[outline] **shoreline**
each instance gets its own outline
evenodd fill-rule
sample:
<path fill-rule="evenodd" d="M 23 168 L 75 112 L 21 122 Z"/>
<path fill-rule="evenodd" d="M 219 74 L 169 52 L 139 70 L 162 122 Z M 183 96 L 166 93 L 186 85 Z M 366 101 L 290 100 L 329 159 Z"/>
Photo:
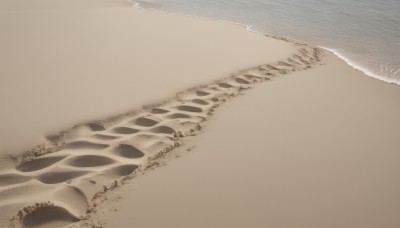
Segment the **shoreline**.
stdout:
<path fill-rule="evenodd" d="M 119 112 L 94 121 L 87 121 L 46 137 L 47 144 L 36 146 L 23 156 L 14 158 L 14 166 L 2 168 L 0 175 L 0 207 L 4 213 L 0 219 L 0 227 L 8 218 L 17 227 L 21 225 L 31 226 L 42 225 L 85 227 L 98 224 L 102 217 L 111 210 L 107 197 L 117 195 L 119 187 L 137 183 L 129 180 L 162 165 L 166 156 L 179 156 L 171 152 L 177 148 L 190 150 L 198 144 L 202 147 L 207 146 L 214 152 L 226 144 L 196 142 L 198 134 L 201 134 L 216 110 L 232 98 L 245 94 L 257 85 L 271 85 L 247 104 L 264 104 L 263 99 L 267 99 L 275 110 L 270 110 L 265 106 L 264 114 L 258 113 L 254 119 L 250 108 L 230 112 L 243 116 L 243 120 L 229 121 L 232 116 L 225 119 L 224 123 L 232 128 L 228 131 L 219 129 L 221 138 L 238 137 L 235 142 L 240 144 L 256 137 L 285 135 L 300 143 L 312 143 L 306 140 L 302 141 L 291 135 L 292 120 L 298 117 L 296 110 L 287 111 L 285 107 L 297 106 L 296 102 L 288 106 L 282 99 L 290 102 L 284 96 L 271 99 L 275 95 L 268 90 L 278 91 L 287 82 L 291 89 L 282 89 L 286 93 L 297 98 L 293 91 L 306 84 L 294 83 L 290 78 L 314 76 L 307 82 L 316 82 L 314 90 L 297 90 L 299 98 L 306 95 L 303 101 L 311 103 L 306 109 L 299 108 L 306 117 L 322 111 L 318 104 L 338 104 L 352 97 L 353 93 L 333 93 L 315 104 L 313 99 L 325 88 L 332 91 L 341 87 L 330 88 L 330 81 L 339 73 L 341 82 L 351 82 L 342 87 L 361 89 L 361 80 L 380 92 L 392 85 L 368 77 L 361 79 L 363 72 L 350 66 L 331 51 L 300 41 L 283 37 L 249 33 L 247 27 L 239 24 L 201 18 L 188 19 L 179 14 L 171 17 L 149 13 L 150 9 L 140 9 L 128 13 L 137 15 L 136 19 L 159 17 L 153 28 L 160 37 L 172 31 L 165 30 L 163 34 L 158 31 L 167 17 L 169 26 L 184 22 L 188 29 L 195 23 L 202 29 L 198 35 L 208 31 L 217 31 L 222 34 L 199 38 L 195 35 L 190 42 L 181 37 L 187 33 L 176 28 L 174 37 L 168 39 L 177 46 L 165 48 L 171 43 L 166 42 L 154 48 L 155 42 L 148 39 L 152 35 L 144 25 L 136 24 L 143 27 L 142 44 L 157 50 L 149 55 L 147 48 L 139 49 L 134 44 L 130 50 L 139 52 L 136 61 L 161 70 L 152 73 L 166 74 L 165 68 L 176 61 L 180 63 L 163 77 L 156 77 L 151 80 L 163 82 L 158 87 L 150 83 L 145 89 L 162 90 L 167 78 L 181 85 L 157 94 L 151 92 L 126 94 L 121 97 L 129 100 L 135 95 L 140 97 L 132 103 L 130 112 Z M 302 125 L 294 130 L 308 131 L 310 127 L 316 129 L 320 123 L 327 125 L 346 122 L 346 115 L 336 120 L 335 112 L 357 112 L 357 102 L 366 102 L 359 97 L 345 103 L 349 106 L 338 106 L 313 125 Z M 170 58 L 174 52 L 196 45 L 207 38 L 209 43 L 217 38 L 216 44 L 221 45 L 232 37 L 243 40 L 239 43 L 235 41 L 217 52 L 222 52 L 220 59 L 209 55 L 215 44 L 193 50 L 204 54 L 186 59 L 186 52 L 179 58 Z M 259 129 L 252 132 L 251 127 L 246 131 L 256 135 L 249 138 L 234 123 L 240 123 L 249 120 L 249 125 Z M 251 154 L 251 150 L 264 151 L 265 144 L 253 144 L 245 158 L 254 158 L 260 154 Z M 154 58 L 160 48 L 169 54 L 159 60 L 165 65 L 154 64 Z M 142 72 L 137 71 L 129 82 L 139 88 L 144 79 L 137 75 Z M 242 47 L 237 53 L 228 51 L 233 47 L 246 44 L 252 41 L 258 43 L 252 47 Z M 228 154 L 204 159 L 226 163 Z M 270 129 L 268 124 L 273 124 L 274 120 L 283 121 L 281 126 Z M 131 73 L 132 62 L 127 62 L 128 68 L 118 71 Z M 119 18 L 116 22 L 121 22 L 120 12 L 116 11 L 110 16 Z M 203 175 L 215 178 L 218 174 L 206 173 L 202 168 Z M 100 99 L 99 103 L 111 108 L 113 103 L 107 103 Z M 356 122 L 354 129 L 363 129 L 363 124 Z M 315 140 L 327 140 L 321 135 L 315 134 Z M 234 60 L 230 58 L 236 53 L 244 56 Z M 386 113 L 388 105 L 374 114 Z M 33 192 L 40 192 L 34 198 L 25 196 Z M 240 166 L 242 153 L 234 161 Z M 269 112 L 275 112 L 275 118 L 269 119 Z M 184 145 L 186 137 L 194 141 Z M 188 64 L 200 61 L 199 67 Z M 382 139 L 389 133 L 380 131 Z M 234 146 L 224 151 L 229 153 L 234 150 Z M 338 64 L 342 67 L 337 69 L 330 64 Z M 178 176 L 172 176 L 170 183 L 174 182 Z M 258 174 L 265 172 L 268 167 L 264 167 Z M 153 200 L 149 195 L 142 200 Z M 98 19 L 103 14 L 96 14 L 94 18 Z M 185 47 L 180 46 L 182 42 L 188 42 Z M 119 40 L 112 36 L 112 43 Z M 107 63 L 113 58 L 107 55 Z M 320 74 L 330 76 L 316 78 Z M 329 140 L 325 144 L 334 147 Z M 250 64 L 252 66 L 233 70 Z M 204 23 L 196 19 L 209 20 Z M 325 63 L 331 67 L 327 71 Z M 77 93 L 79 99 L 84 94 Z M 391 87 L 393 94 L 398 93 Z M 148 59 L 142 57 L 148 53 Z M 209 58 L 210 62 L 201 62 Z M 374 102 L 376 108 L 380 102 Z M 239 32 L 235 25 L 240 25 Z M 111 79 L 107 76 L 106 84 Z M 216 134 L 212 129 L 209 134 Z M 280 119 L 284 115 L 288 119 Z M 77 107 L 73 112 L 80 111 Z M 378 118 L 374 121 L 384 121 Z M 116 52 L 114 57 L 121 53 Z M 228 66 L 220 68 L 224 64 Z"/>
<path fill-rule="evenodd" d="M 362 72 L 367 76 L 390 84 L 394 84 L 400 86 L 400 79 L 391 79 L 377 74 L 348 58 L 333 48 L 316 45 L 299 40 L 289 37 L 276 35 L 266 34 L 253 29 L 251 28 L 254 26 L 245 24 L 238 22 L 224 20 L 193 15 L 181 13 L 171 12 L 150 8 L 140 6 L 140 1 L 136 2 L 133 0 L 126 0 L 134 5 L 131 6 L 134 8 L 153 11 L 163 13 L 188 17 L 212 21 L 222 22 L 224 23 L 237 25 L 242 27 L 246 30 L 257 34 L 269 37 L 273 37 L 282 38 L 309 44 L 309 45 L 321 48 L 332 53 L 339 58 L 343 60 L 351 67 Z"/>

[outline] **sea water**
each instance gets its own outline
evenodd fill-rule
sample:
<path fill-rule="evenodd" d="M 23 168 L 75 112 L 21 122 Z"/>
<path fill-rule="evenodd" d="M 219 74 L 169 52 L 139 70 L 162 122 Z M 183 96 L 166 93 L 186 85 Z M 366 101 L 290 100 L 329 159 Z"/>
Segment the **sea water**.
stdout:
<path fill-rule="evenodd" d="M 247 25 L 250 30 L 265 34 L 289 37 L 301 40 L 331 50 L 352 66 L 363 71 L 368 75 L 387 82 L 395 83 L 400 85 L 400 0 L 149 0 L 145 1 L 135 1 L 135 6 L 168 12 L 226 21 Z"/>

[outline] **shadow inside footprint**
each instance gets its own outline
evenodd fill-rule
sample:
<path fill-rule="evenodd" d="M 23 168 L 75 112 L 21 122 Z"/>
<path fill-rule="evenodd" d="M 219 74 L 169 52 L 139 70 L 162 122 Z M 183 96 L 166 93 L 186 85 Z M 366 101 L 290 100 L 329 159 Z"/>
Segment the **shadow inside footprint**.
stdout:
<path fill-rule="evenodd" d="M 177 109 L 181 111 L 192 112 L 202 112 L 202 109 L 198 107 L 186 105 L 180 105 L 182 106 L 178 106 Z"/>
<path fill-rule="evenodd" d="M 190 118 L 192 117 L 186 114 L 180 113 L 174 113 L 176 114 L 172 114 L 166 117 L 168 119 L 173 119 L 186 118 Z"/>
<path fill-rule="evenodd" d="M 128 165 L 124 165 L 116 167 L 114 167 L 104 172 L 104 174 L 112 178 L 116 178 L 126 176 L 134 172 L 138 167 L 137 165 L 130 164 Z"/>
<path fill-rule="evenodd" d="M 145 154 L 141 151 L 133 146 L 125 144 L 120 144 L 115 150 L 115 154 L 126 158 L 135 159 L 143 157 Z"/>
<path fill-rule="evenodd" d="M 48 184 L 55 184 L 65 182 L 76 178 L 83 175 L 87 174 L 87 172 L 81 171 L 64 171 L 66 172 L 59 171 L 56 171 L 52 172 L 45 173 L 37 177 L 37 179 L 43 183 Z"/>
<path fill-rule="evenodd" d="M 109 147 L 109 145 L 97 143 L 86 141 L 75 141 L 73 142 L 68 143 L 63 147 L 66 149 L 94 149 L 98 150 L 100 149 L 104 149 L 108 147 Z"/>
<path fill-rule="evenodd" d="M 91 167 L 102 166 L 112 164 L 116 162 L 112 159 L 107 157 L 94 155 L 84 155 L 82 156 L 76 156 L 68 160 L 67 163 L 68 164 L 75 167 Z"/>
<path fill-rule="evenodd" d="M 125 127 L 119 127 L 115 128 L 111 131 L 118 134 L 133 134 L 138 132 L 139 130 L 131 128 Z"/>
<path fill-rule="evenodd" d="M 225 83 L 218 83 L 218 86 L 222 88 L 230 88 L 234 86 L 229 85 L 231 84 Z"/>
<path fill-rule="evenodd" d="M 65 156 L 60 156 L 56 157 L 46 157 L 40 158 L 40 157 L 30 161 L 26 162 L 23 163 L 16 167 L 16 169 L 22 172 L 30 172 L 35 171 L 46 168 L 46 167 L 50 166 L 55 163 L 65 158 Z"/>
<path fill-rule="evenodd" d="M 162 114 L 170 112 L 169 111 L 164 109 L 158 108 L 153 108 L 151 112 L 153 114 Z"/>
<path fill-rule="evenodd" d="M 148 118 L 142 117 L 139 118 L 135 120 L 134 121 L 135 124 L 140 126 L 149 127 L 156 125 L 158 122 L 154 120 Z"/>
<path fill-rule="evenodd" d="M 196 95 L 199 96 L 208 96 L 210 93 L 202 91 L 196 91 Z"/>
<path fill-rule="evenodd" d="M 241 84 L 249 84 L 249 81 L 245 80 L 241 78 L 237 78 L 235 79 L 236 81 L 237 82 Z"/>
<path fill-rule="evenodd" d="M 99 134 L 97 134 L 93 136 L 93 138 L 101 140 L 113 140 L 118 138 L 119 137 L 114 136 Z"/>
<path fill-rule="evenodd" d="M 151 132 L 155 133 L 170 134 L 174 134 L 175 132 L 175 130 L 167 126 L 158 126 L 160 127 L 156 127 L 150 130 Z"/>
<path fill-rule="evenodd" d="M 210 103 L 206 101 L 201 99 L 193 99 L 192 102 L 198 104 L 203 105 L 207 105 Z"/>

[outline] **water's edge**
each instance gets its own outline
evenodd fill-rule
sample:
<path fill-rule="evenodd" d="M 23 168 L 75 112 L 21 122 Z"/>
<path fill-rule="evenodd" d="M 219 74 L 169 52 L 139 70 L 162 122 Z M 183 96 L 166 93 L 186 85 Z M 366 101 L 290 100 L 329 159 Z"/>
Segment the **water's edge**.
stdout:
<path fill-rule="evenodd" d="M 316 45 L 310 44 L 306 42 L 296 39 L 290 37 L 282 36 L 272 36 L 268 34 L 265 34 L 254 29 L 252 25 L 249 25 L 237 22 L 218 19 L 198 16 L 189 14 L 185 14 L 179 13 L 160 10 L 149 7 L 143 6 L 140 3 L 133 0 L 126 0 L 131 3 L 133 8 L 141 9 L 145 10 L 149 10 L 162 13 L 179 15 L 184 16 L 196 18 L 206 20 L 222 22 L 236 25 L 244 27 L 248 31 L 261 35 L 271 37 L 275 37 L 279 38 L 280 37 L 286 39 L 295 40 L 304 43 L 306 43 L 313 46 L 318 47 L 333 53 L 336 56 L 344 61 L 351 67 L 362 72 L 368 76 L 391 84 L 400 85 L 400 80 L 393 79 L 382 76 L 375 73 L 362 66 L 344 55 L 337 50 L 332 48 Z"/>

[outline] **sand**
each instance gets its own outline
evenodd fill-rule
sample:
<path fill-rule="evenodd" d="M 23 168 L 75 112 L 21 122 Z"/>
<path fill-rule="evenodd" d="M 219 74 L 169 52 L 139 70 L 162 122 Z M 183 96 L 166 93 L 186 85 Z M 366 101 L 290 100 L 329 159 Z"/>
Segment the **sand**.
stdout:
<path fill-rule="evenodd" d="M 5 140 L 2 154 L 10 154 L 15 158 L 0 170 L 0 226 L 47 227 L 128 227 L 137 225 L 143 227 L 198 227 L 255 226 L 297 227 L 301 226 L 330 227 L 394 227 L 400 223 L 396 217 L 398 205 L 396 174 L 399 127 L 395 121 L 400 112 L 398 87 L 372 79 L 351 68 L 328 52 L 300 42 L 267 37 L 249 32 L 237 25 L 135 9 L 119 1 L 67 1 L 41 1 L 34 5 L 23 1 L 5 1 L 1 3 L 0 25 L 4 34 L 2 42 L 5 51 L 0 55 L 5 67 L 1 69 L 4 106 L 2 136 Z M 32 149 L 18 156 L 24 147 Z M 40 146 L 28 147 L 41 142 Z"/>
<path fill-rule="evenodd" d="M 290 74 L 258 85 L 244 95 L 233 99 L 220 108 L 203 134 L 199 136 L 198 146 L 178 159 L 170 160 L 167 165 L 137 178 L 120 190 L 112 204 L 119 211 L 104 218 L 105 227 L 126 227 L 134 224 L 139 227 L 332 227 L 400 227 L 399 209 L 400 201 L 398 194 L 400 187 L 398 180 L 400 171 L 398 164 L 400 160 L 399 147 L 400 124 L 397 120 L 400 113 L 400 91 L 398 86 L 389 84 L 367 77 L 357 70 L 352 69 L 341 60 L 331 56 L 326 65 L 305 71 Z"/>
<path fill-rule="evenodd" d="M 0 136 L 1 140 L 0 155 L 14 154 L 46 141 L 45 136 L 88 121 L 99 120 L 135 109 L 141 106 L 173 96 L 176 92 L 223 77 L 237 71 L 257 65 L 278 60 L 294 51 L 285 43 L 273 40 L 268 40 L 256 34 L 245 32 L 242 27 L 236 25 L 165 14 L 131 8 L 131 3 L 121 0 L 108 1 L 80 0 L 56 1 L 42 0 L 5 0 L 0 2 L 0 76 L 0 97 L 1 101 Z"/>

